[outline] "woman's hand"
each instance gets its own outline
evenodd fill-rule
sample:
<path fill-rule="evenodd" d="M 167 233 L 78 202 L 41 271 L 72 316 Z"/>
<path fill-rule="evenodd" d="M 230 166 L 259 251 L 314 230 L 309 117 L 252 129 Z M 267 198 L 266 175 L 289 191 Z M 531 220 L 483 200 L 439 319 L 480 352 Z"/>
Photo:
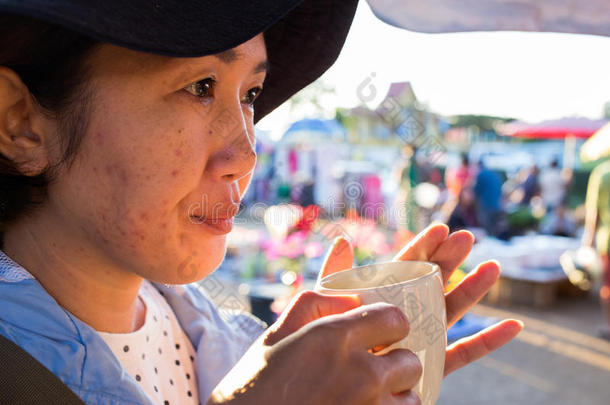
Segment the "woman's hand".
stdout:
<path fill-rule="evenodd" d="M 448 227 L 442 223 L 430 226 L 419 234 L 396 255 L 393 260 L 418 260 L 435 262 L 440 266 L 445 284 L 453 272 L 465 259 L 472 249 L 474 238 L 469 231 L 459 231 L 449 235 Z M 522 322 L 515 320 L 504 320 L 472 336 L 460 340 L 447 348 L 444 376 L 484 356 L 505 344 L 517 335 L 523 327 Z M 445 295 L 448 327 L 459 320 L 467 311 L 483 297 L 499 277 L 500 267 L 496 261 L 488 261 L 480 264 L 461 281 L 457 287 Z M 328 253 L 320 274 L 321 277 L 352 267 L 353 259 L 352 247 L 346 239 L 338 239 Z"/>
<path fill-rule="evenodd" d="M 311 291 L 307 291 L 298 295 L 276 323 L 263 334 L 222 381 L 208 401 L 208 405 L 223 404 L 237 405 L 258 403 L 271 404 L 334 404 L 338 403 L 361 404 L 420 404 L 419 398 L 411 391 L 421 376 L 421 365 L 415 355 L 408 350 L 398 349 L 381 356 L 374 355 L 368 350 L 400 340 L 408 334 L 408 320 L 397 307 L 380 303 L 361 307 L 357 296 L 324 296 Z M 395 260 L 422 260 L 436 262 L 441 268 L 445 283 L 470 252 L 474 239 L 470 232 L 460 231 L 449 235 L 446 225 L 432 225 L 421 233 L 396 255 Z M 505 320 L 477 334 L 459 341 L 446 349 L 445 375 L 485 355 L 510 341 L 523 327 L 517 320 Z M 500 268 L 494 260 L 481 264 L 446 296 L 448 326 L 454 324 L 466 311 L 483 297 L 499 276 Z M 351 246 L 345 239 L 339 239 L 329 251 L 319 277 L 352 267 L 353 253 Z"/>
<path fill-rule="evenodd" d="M 244 404 L 307 404 L 328 405 L 341 404 L 362 405 L 377 404 L 384 405 L 403 404 L 416 405 L 421 403 L 411 389 L 418 383 L 422 370 L 421 364 L 413 352 L 403 349 L 396 349 L 384 355 L 375 355 L 370 351 L 375 347 L 388 345 L 405 337 L 409 330 L 409 324 L 401 310 L 394 306 L 383 303 L 361 306 L 357 296 L 325 296 L 309 290 L 296 296 L 289 307 L 275 324 L 258 339 L 217 387 L 208 401 L 208 405 L 219 404 L 235 405 Z"/>

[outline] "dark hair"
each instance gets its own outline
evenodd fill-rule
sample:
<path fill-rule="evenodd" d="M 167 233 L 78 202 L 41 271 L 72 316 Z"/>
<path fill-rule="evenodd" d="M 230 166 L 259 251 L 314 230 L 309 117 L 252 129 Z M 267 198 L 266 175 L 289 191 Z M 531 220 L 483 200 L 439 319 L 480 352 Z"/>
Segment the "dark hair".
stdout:
<path fill-rule="evenodd" d="M 462 153 L 461 156 L 461 161 L 462 165 L 467 166 L 469 165 L 469 161 L 468 154 L 466 153 Z"/>
<path fill-rule="evenodd" d="M 25 215 L 44 202 L 49 184 L 54 180 L 54 174 L 59 166 L 65 164 L 69 167 L 73 161 L 82 139 L 82 135 L 88 124 L 90 98 L 86 83 L 88 75 L 85 60 L 99 42 L 88 37 L 61 27 L 26 17 L 0 13 L 0 65 L 9 68 L 19 76 L 43 111 L 57 121 L 61 157 L 58 162 L 54 162 L 41 173 L 32 177 L 21 174 L 13 161 L 0 154 L 0 246 L 2 248 L 4 233 L 8 224 Z"/>

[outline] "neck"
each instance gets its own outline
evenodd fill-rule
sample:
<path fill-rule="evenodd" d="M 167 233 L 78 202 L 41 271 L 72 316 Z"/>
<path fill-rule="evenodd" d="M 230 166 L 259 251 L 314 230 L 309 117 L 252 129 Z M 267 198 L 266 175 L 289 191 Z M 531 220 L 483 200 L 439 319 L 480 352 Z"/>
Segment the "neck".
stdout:
<path fill-rule="evenodd" d="M 6 254 L 32 274 L 52 297 L 64 308 L 96 330 L 113 333 L 127 333 L 137 330 L 145 321 L 145 306 L 137 297 L 143 279 L 101 258 L 99 252 L 78 234 L 69 232 L 57 232 L 62 228 L 39 215 L 36 220 L 29 218 L 9 228 L 4 235 L 4 250 Z"/>

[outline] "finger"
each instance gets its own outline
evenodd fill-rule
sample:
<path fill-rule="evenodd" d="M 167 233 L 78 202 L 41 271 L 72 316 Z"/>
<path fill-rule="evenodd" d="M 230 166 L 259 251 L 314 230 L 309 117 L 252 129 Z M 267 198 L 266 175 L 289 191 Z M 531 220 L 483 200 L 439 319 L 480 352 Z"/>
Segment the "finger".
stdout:
<path fill-rule="evenodd" d="M 421 377 L 423 369 L 420 360 L 412 351 L 405 349 L 395 349 L 383 355 L 378 356 L 378 361 L 386 372 L 386 388 L 393 393 L 399 393 L 408 391 L 415 387 Z"/>
<path fill-rule="evenodd" d="M 402 392 L 403 393 L 393 395 L 391 400 L 387 402 L 391 404 L 402 405 L 421 405 L 421 401 L 417 394 L 413 391 L 409 390 L 410 391 Z"/>
<path fill-rule="evenodd" d="M 394 257 L 393 261 L 417 260 L 428 261 L 443 241 L 445 241 L 449 233 L 449 228 L 444 224 L 433 224 L 423 231 L 421 232 L 414 238 Z"/>
<path fill-rule="evenodd" d="M 409 331 L 409 324 L 406 315 L 396 306 L 386 303 L 379 302 L 374 304 L 366 305 L 350 310 L 340 315 L 330 316 L 323 319 L 319 324 L 333 327 L 327 329 L 330 334 L 336 333 L 337 329 L 342 330 L 347 338 L 347 344 L 351 347 L 364 348 L 368 350 L 380 346 L 387 346 L 406 337 Z"/>
<path fill-rule="evenodd" d="M 305 325 L 315 320 L 329 315 L 340 314 L 358 307 L 360 303 L 359 297 L 355 295 L 324 295 L 311 291 L 304 291 L 294 297 L 292 301 L 276 322 L 271 326 L 267 336 L 264 341 L 265 344 L 272 345 L 278 342 L 285 337 L 295 332 Z"/>
<path fill-rule="evenodd" d="M 492 260 L 480 264 L 475 270 L 471 272 L 450 292 L 445 297 L 446 302 L 447 322 L 449 327 L 459 320 L 465 313 L 485 295 L 498 278 L 500 273 L 500 267 L 497 261 Z"/>
<path fill-rule="evenodd" d="M 474 243 L 474 235 L 468 231 L 458 231 L 451 234 L 436 250 L 429 260 L 439 265 L 443 278 L 443 283 L 446 284 L 454 270 L 464 261 L 470 252 Z"/>
<path fill-rule="evenodd" d="M 447 348 L 444 373 L 445 376 L 454 371 L 486 355 L 504 345 L 516 336 L 523 328 L 523 322 L 516 320 L 505 320 L 482 331 L 476 334 L 458 341 Z"/>
<path fill-rule="evenodd" d="M 318 276 L 318 283 L 321 278 L 339 271 L 352 268 L 353 264 L 353 249 L 349 241 L 342 237 L 337 237 L 334 241 L 333 245 L 330 248 L 324 261 L 320 272 Z"/>

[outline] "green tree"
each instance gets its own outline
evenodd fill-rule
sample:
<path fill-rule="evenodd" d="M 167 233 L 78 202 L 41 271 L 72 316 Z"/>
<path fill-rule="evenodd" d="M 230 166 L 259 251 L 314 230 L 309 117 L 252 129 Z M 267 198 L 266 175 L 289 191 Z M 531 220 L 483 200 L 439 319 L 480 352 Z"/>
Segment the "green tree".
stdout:
<path fill-rule="evenodd" d="M 326 111 L 321 101 L 324 96 L 335 93 L 335 88 L 329 84 L 325 83 L 322 79 L 318 79 L 297 93 L 289 99 L 290 111 L 292 112 L 304 106 L 308 106 L 319 112 Z"/>
<path fill-rule="evenodd" d="M 509 122 L 514 120 L 513 118 L 499 117 L 495 116 L 481 115 L 457 115 L 449 117 L 449 121 L 452 127 L 468 127 L 473 126 L 477 127 L 481 131 L 493 131 L 496 124 L 501 123 Z"/>

